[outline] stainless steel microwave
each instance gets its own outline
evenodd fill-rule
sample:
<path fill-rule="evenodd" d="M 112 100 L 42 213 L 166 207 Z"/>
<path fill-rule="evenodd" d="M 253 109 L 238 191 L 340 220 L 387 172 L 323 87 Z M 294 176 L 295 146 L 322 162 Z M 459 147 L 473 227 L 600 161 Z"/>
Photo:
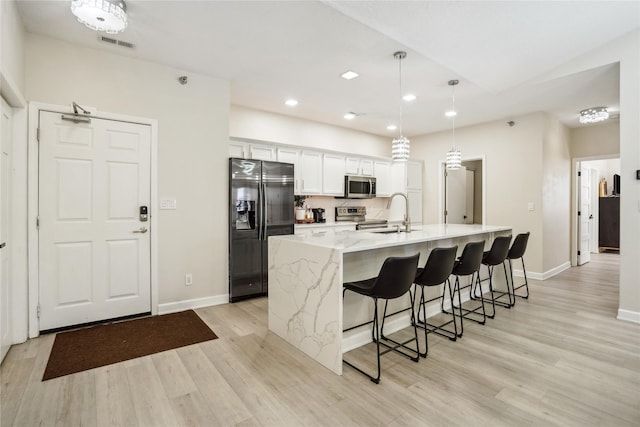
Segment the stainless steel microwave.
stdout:
<path fill-rule="evenodd" d="M 344 198 L 371 198 L 376 197 L 376 178 L 374 177 L 350 175 L 345 175 L 345 193 Z"/>

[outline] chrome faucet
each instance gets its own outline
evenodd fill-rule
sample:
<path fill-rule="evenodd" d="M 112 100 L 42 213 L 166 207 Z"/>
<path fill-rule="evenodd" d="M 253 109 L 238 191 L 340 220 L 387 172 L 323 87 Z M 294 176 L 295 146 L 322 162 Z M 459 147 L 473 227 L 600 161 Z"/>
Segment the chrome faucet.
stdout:
<path fill-rule="evenodd" d="M 392 201 L 395 196 L 400 196 L 404 197 L 405 201 L 405 212 L 404 219 L 402 223 L 402 224 L 405 228 L 406 233 L 407 232 L 411 232 L 410 220 L 409 215 L 409 201 L 407 195 L 401 192 L 397 192 L 392 194 L 389 198 L 386 208 L 389 209 L 391 205 Z"/>

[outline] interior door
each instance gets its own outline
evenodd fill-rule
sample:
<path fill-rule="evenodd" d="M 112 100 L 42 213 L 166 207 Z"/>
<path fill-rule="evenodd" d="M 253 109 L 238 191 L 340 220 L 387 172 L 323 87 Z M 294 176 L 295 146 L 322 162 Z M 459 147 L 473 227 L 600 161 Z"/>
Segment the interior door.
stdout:
<path fill-rule="evenodd" d="M 11 107 L 1 98 L 2 104 L 1 115 L 0 160 L 0 272 L 0 362 L 3 360 L 12 343 L 11 326 L 11 318 L 12 314 L 11 307 L 10 262 L 10 220 L 9 216 L 10 210 L 10 189 L 12 114 Z"/>
<path fill-rule="evenodd" d="M 591 185 L 590 170 L 587 168 L 583 168 L 578 177 L 580 190 L 579 195 L 579 216 L 578 220 L 579 225 L 578 236 L 579 236 L 578 249 L 579 254 L 577 258 L 578 265 L 582 265 L 590 261 L 591 247 L 591 222 L 593 218 L 591 204 Z"/>
<path fill-rule="evenodd" d="M 470 170 L 466 170 L 466 185 L 465 192 L 466 190 L 465 213 L 464 224 L 474 224 L 474 201 L 475 193 L 474 188 L 475 176 L 474 171 Z"/>
<path fill-rule="evenodd" d="M 39 119 L 39 278 L 40 330 L 44 330 L 143 313 L 151 312 L 150 266 L 150 233 L 151 219 L 144 221 L 140 211 L 142 206 L 150 206 L 150 126 L 95 118 L 78 123 L 59 113 L 41 111 Z"/>
<path fill-rule="evenodd" d="M 467 171 L 466 167 L 462 167 L 456 170 L 446 170 L 445 195 L 445 223 L 450 224 L 465 224 L 467 211 Z"/>

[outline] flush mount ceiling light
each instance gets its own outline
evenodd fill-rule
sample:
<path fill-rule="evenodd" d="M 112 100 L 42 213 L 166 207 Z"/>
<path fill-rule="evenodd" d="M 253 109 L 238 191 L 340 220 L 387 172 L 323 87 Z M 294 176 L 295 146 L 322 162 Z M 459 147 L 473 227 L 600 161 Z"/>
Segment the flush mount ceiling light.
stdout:
<path fill-rule="evenodd" d="M 293 107 L 298 105 L 298 101 L 294 99 L 289 99 L 285 101 L 285 104 L 288 106 Z"/>
<path fill-rule="evenodd" d="M 357 116 L 356 113 L 350 112 L 346 113 L 345 113 L 343 117 L 347 120 L 351 120 L 355 118 Z"/>
<path fill-rule="evenodd" d="M 387 130 L 392 131 L 393 131 L 397 129 L 397 126 L 392 124 L 386 127 Z"/>
<path fill-rule="evenodd" d="M 350 80 L 355 78 L 359 76 L 359 74 L 355 72 L 351 71 L 344 72 L 346 73 L 341 74 L 341 77 L 347 80 Z"/>
<path fill-rule="evenodd" d="M 71 11 L 77 18 L 79 22 L 96 31 L 103 31 L 109 34 L 116 34 L 124 30 L 127 26 L 127 19 L 126 6 L 124 0 L 71 0 Z"/>
<path fill-rule="evenodd" d="M 408 94 L 404 96 L 403 95 L 403 100 L 409 102 L 413 101 L 417 99 L 416 95 L 412 94 Z"/>
<path fill-rule="evenodd" d="M 461 169 L 461 154 L 460 150 L 455 147 L 455 117 L 457 114 L 455 110 L 455 86 L 460 82 L 457 80 L 451 80 L 447 82 L 452 88 L 452 109 L 447 113 L 453 113 L 450 115 L 448 114 L 446 115 L 452 118 L 452 147 L 450 151 L 446 155 L 446 169 L 452 170 Z"/>
<path fill-rule="evenodd" d="M 606 120 L 609 118 L 609 115 L 607 107 L 593 107 L 581 111 L 579 121 L 584 124 L 590 123 L 594 123 Z"/>
<path fill-rule="evenodd" d="M 402 102 L 400 100 L 400 120 L 399 124 L 400 128 L 400 136 L 392 140 L 392 160 L 400 162 L 404 162 L 408 161 L 410 152 L 410 141 L 402 135 Z M 393 54 L 394 58 L 398 59 L 399 67 L 399 79 L 400 99 L 402 100 L 402 60 L 406 57 L 406 52 L 402 51 L 398 51 Z"/>

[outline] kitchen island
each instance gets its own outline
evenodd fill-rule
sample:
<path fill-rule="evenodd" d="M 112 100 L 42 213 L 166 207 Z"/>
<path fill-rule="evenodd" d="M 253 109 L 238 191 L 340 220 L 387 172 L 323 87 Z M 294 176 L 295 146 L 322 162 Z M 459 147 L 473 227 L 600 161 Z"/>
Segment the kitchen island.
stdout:
<path fill-rule="evenodd" d="M 511 226 L 455 225 L 436 224 L 423 226 L 409 233 L 378 233 L 359 231 L 331 231 L 310 235 L 269 236 L 269 286 L 268 309 L 269 329 L 312 358 L 337 374 L 342 375 L 342 353 L 370 341 L 370 330 L 366 327 L 350 331 L 349 335 L 343 337 L 343 328 L 371 319 L 372 300 L 348 292 L 343 301 L 343 283 L 376 276 L 384 260 L 390 256 L 407 256 L 420 252 L 419 266 L 423 266 L 432 248 L 457 245 L 459 255 L 467 242 L 485 240 L 485 250 L 489 249 L 495 237 L 511 234 Z M 408 315 L 403 319 L 389 323 L 390 330 L 408 326 Z M 394 301 L 394 308 L 408 306 L 408 298 Z M 496 280 L 504 281 L 504 274 Z"/>

